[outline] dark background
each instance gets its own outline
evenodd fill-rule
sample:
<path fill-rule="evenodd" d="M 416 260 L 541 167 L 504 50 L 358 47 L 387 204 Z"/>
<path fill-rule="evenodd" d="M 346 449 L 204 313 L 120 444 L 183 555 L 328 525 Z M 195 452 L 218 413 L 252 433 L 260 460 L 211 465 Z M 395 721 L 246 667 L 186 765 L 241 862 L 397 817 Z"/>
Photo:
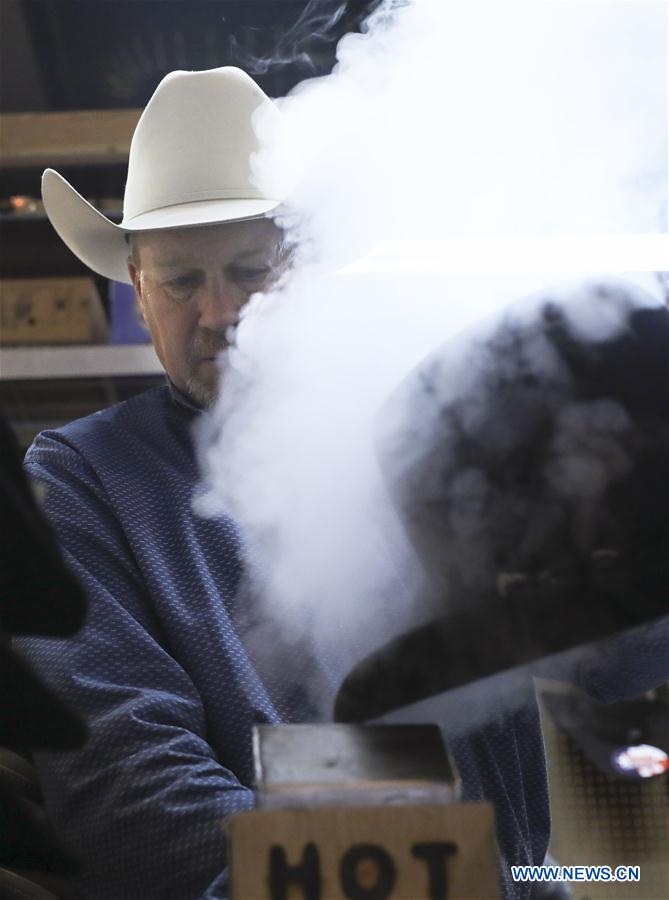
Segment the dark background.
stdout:
<path fill-rule="evenodd" d="M 2 19 L 2 70 L 0 104 L 3 112 L 118 108 L 144 106 L 161 78 L 174 69 L 203 69 L 236 64 L 246 69 L 270 96 L 280 96 L 306 77 L 329 73 L 335 60 L 335 45 L 343 34 L 357 29 L 379 0 L 210 0 L 0 0 Z"/>

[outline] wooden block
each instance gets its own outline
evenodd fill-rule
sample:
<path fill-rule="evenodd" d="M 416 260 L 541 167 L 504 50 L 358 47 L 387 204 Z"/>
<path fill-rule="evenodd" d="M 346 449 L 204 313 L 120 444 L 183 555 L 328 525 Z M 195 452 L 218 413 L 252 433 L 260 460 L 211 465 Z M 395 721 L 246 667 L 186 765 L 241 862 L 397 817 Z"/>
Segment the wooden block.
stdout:
<path fill-rule="evenodd" d="M 313 724 L 263 725 L 254 727 L 253 738 L 257 809 L 291 809 L 342 806 L 372 806 L 453 803 L 459 798 L 459 781 L 447 753 L 440 730 L 437 725 L 351 725 L 332 723 Z"/>
<path fill-rule="evenodd" d="M 310 809 L 237 813 L 225 824 L 229 835 L 232 896 L 235 900 L 345 900 L 352 897 L 379 900 L 497 900 L 499 893 L 492 806 L 486 802 L 448 805 Z"/>
<path fill-rule="evenodd" d="M 0 281 L 0 345 L 75 344 L 100 342 L 106 340 L 106 319 L 99 295 L 92 278 L 78 278 L 28 279 L 8 279 Z"/>
<path fill-rule="evenodd" d="M 440 729 L 435 725 L 351 725 L 335 723 L 262 725 L 253 728 L 253 746 L 256 783 L 259 789 L 276 785 L 331 784 L 357 783 L 363 780 L 426 780 L 454 784 L 455 774 L 446 751 Z"/>
<path fill-rule="evenodd" d="M 382 779 L 339 783 L 278 784 L 256 789 L 257 809 L 296 809 L 341 806 L 351 807 L 364 806 L 389 806 L 455 803 L 459 797 L 457 785 L 449 783 L 415 779 L 393 780 Z"/>
<path fill-rule="evenodd" d="M 0 117 L 0 162 L 3 167 L 72 165 L 77 164 L 126 162 L 132 135 L 142 110 L 132 109 L 61 112 L 5 114 Z"/>

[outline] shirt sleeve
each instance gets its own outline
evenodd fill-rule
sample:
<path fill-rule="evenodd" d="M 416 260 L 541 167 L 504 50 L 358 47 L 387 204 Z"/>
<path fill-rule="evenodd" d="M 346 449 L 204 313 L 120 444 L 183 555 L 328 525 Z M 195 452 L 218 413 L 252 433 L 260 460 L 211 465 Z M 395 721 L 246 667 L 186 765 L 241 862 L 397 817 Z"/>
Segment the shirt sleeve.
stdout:
<path fill-rule="evenodd" d="M 188 900 L 192 898 L 221 898 L 227 895 L 226 853 L 223 823 L 228 815 L 253 806 L 252 794 L 217 758 L 206 738 L 205 712 L 198 691 L 187 673 L 161 642 L 161 630 L 131 550 L 95 473 L 76 449 L 55 439 L 42 437 L 40 449 L 29 454 L 27 465 L 29 477 L 46 485 L 45 514 L 56 531 L 67 562 L 84 586 L 89 605 L 86 623 L 76 636 L 66 639 L 19 639 L 16 647 L 53 690 L 86 718 L 90 736 L 81 750 L 62 753 L 34 753 L 47 808 L 61 838 L 83 866 L 80 888 L 89 900 Z"/>
<path fill-rule="evenodd" d="M 666 683 L 669 679 L 669 617 L 663 617 L 594 643 L 573 649 L 549 658 L 532 666 L 533 674 L 573 684 L 586 693 L 593 699 L 606 703 L 633 699 Z"/>
<path fill-rule="evenodd" d="M 600 642 L 584 653 L 577 667 L 579 686 L 595 699 L 605 702 L 633 699 L 666 683 L 669 679 L 669 617 L 665 617 L 629 630 L 619 635 Z"/>

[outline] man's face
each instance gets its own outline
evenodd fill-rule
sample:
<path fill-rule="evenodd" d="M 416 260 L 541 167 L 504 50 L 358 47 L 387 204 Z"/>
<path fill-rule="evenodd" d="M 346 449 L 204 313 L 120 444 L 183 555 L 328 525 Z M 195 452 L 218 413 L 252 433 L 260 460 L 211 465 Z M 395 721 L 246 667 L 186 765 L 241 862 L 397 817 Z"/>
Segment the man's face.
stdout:
<path fill-rule="evenodd" d="M 218 383 L 217 354 L 228 346 L 226 335 L 230 327 L 238 325 L 241 310 L 252 294 L 268 288 L 281 272 L 281 230 L 268 219 L 237 223 L 141 233 L 137 242 L 135 257 L 128 260 L 128 270 L 159 359 L 173 383 L 201 406 L 210 406 L 216 398 Z"/>

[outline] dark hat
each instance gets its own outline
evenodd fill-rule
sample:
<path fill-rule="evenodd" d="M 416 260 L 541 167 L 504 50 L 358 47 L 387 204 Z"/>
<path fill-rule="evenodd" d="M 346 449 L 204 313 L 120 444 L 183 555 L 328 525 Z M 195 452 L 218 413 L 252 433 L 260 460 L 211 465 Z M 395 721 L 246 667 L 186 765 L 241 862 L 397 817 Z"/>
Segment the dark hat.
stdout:
<path fill-rule="evenodd" d="M 444 344 L 408 375 L 380 412 L 377 448 L 384 475 L 404 525 L 432 582 L 437 619 L 401 636 L 363 661 L 344 683 L 336 704 L 340 720 L 358 721 L 493 674 L 611 635 L 669 613 L 669 311 L 632 284 L 608 282 L 588 282 L 570 291 L 552 290 L 513 306 Z"/>

